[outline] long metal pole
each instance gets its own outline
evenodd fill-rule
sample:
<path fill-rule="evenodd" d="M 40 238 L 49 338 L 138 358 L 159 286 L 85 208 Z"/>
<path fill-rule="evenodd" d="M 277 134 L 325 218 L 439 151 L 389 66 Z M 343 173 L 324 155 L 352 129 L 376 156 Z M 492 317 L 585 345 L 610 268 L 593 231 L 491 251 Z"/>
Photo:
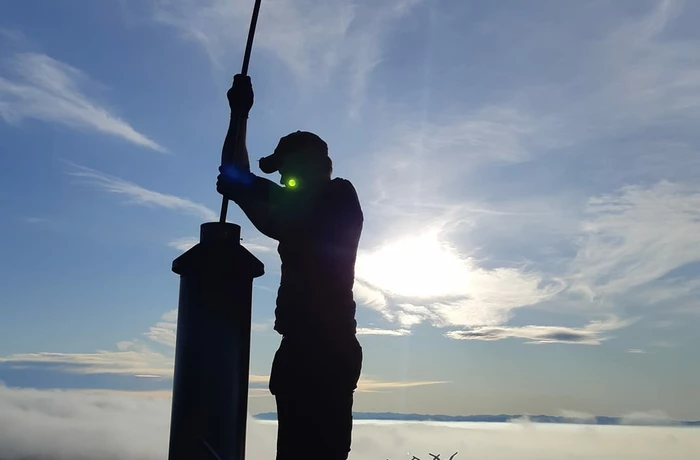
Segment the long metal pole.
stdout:
<path fill-rule="evenodd" d="M 256 0 L 254 7 L 250 25 L 248 35 L 241 73 L 243 76 L 247 75 L 254 37 L 259 13 L 261 2 L 261 0 Z M 220 215 L 220 223 L 224 223 L 226 220 L 229 200 L 223 196 Z M 234 137 L 235 141 L 233 148 L 233 155 L 235 158 L 235 152 L 238 145 L 238 139 L 240 119 L 240 115 L 237 115 L 237 119 L 235 125 L 236 132 Z M 222 158 L 222 165 L 226 159 Z"/>

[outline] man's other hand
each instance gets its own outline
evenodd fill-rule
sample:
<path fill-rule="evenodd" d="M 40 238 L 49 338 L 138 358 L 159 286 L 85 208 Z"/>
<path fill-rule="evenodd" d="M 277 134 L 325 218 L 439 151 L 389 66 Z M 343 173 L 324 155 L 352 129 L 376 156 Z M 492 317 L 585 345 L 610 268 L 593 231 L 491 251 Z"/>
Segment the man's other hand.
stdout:
<path fill-rule="evenodd" d="M 245 171 L 232 165 L 219 166 L 219 174 L 217 178 L 217 192 L 230 200 L 234 200 L 248 189 L 249 189 L 253 181 L 253 176 L 249 171 Z"/>
<path fill-rule="evenodd" d="M 251 80 L 249 76 L 244 76 L 240 74 L 236 74 L 234 77 L 232 87 L 227 91 L 227 96 L 232 114 L 237 114 L 247 116 L 253 105 L 254 99 L 254 95 Z"/>

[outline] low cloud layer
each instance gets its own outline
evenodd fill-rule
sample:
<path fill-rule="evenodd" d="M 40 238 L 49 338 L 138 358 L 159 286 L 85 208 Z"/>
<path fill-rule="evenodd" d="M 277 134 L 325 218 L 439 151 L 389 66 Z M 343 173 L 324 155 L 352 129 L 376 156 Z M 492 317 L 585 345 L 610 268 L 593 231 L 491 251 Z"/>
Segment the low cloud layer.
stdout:
<path fill-rule="evenodd" d="M 67 353 L 53 352 L 21 353 L 0 357 L 0 380 L 3 372 L 17 380 L 16 386 L 39 386 L 46 388 L 115 389 L 126 390 L 171 390 L 177 331 L 178 311 L 174 309 L 163 314 L 158 322 L 141 335 L 149 340 L 138 339 L 119 341 L 114 350 L 101 350 L 90 353 Z M 396 389 L 448 383 L 443 381 L 421 380 L 380 380 L 361 375 L 357 392 L 390 392 Z M 270 396 L 267 391 L 268 375 L 250 374 L 249 379 L 252 390 L 265 389 L 261 396 Z M 404 329 L 390 330 L 360 328 L 358 334 L 383 335 L 406 335 L 411 332 Z M 266 331 L 270 323 L 252 323 L 253 331 Z M 34 380 L 27 380 L 27 375 L 18 377 L 17 372 L 32 373 Z M 308 385 L 316 385 L 315 381 L 309 380 Z"/>
<path fill-rule="evenodd" d="M 454 460 L 477 458 L 481 460 L 543 460 L 623 458 L 631 460 L 678 460 L 692 458 L 700 451 L 700 431 L 686 428 L 613 427 L 538 425 L 524 421 L 508 424 L 465 424 L 369 422 L 355 423 L 350 460 L 393 460 L 409 458 L 412 454 L 422 460 L 432 459 L 429 453 L 440 454 L 443 460 L 457 452 Z M 46 391 L 0 387 L 0 459 L 5 460 L 23 460 L 29 458 L 40 458 L 44 460 L 153 460 L 165 458 L 169 439 L 170 400 L 158 395 L 115 392 Z M 258 421 L 248 418 L 247 458 L 255 459 L 274 458 L 276 423 Z M 648 418 L 648 415 L 631 414 L 632 418 Z M 571 417 L 582 418 L 581 413 Z"/>

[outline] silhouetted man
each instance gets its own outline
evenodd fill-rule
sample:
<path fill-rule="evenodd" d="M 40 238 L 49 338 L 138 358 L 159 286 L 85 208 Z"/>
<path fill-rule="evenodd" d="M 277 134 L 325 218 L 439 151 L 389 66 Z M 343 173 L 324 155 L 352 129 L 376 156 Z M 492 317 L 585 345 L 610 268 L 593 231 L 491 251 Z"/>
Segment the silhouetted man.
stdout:
<path fill-rule="evenodd" d="M 353 296 L 354 270 L 358 246 L 363 224 L 363 215 L 356 191 L 349 181 L 339 178 L 331 179 L 332 164 L 326 143 L 318 136 L 309 132 L 297 131 L 281 138 L 273 154 L 259 160 L 260 169 L 267 174 L 279 172 L 281 186 L 251 173 L 245 139 L 248 113 L 253 104 L 253 92 L 250 78 L 236 75 L 232 87 L 227 94 L 231 110 L 231 124 L 224 145 L 225 152 L 233 148 L 235 121 L 240 113 L 238 144 L 233 164 L 221 167 L 216 189 L 240 207 L 259 231 L 279 242 L 278 249 L 282 264 L 281 279 L 275 312 L 275 330 L 283 336 L 272 365 L 269 388 L 276 400 L 278 419 L 277 460 L 319 459 L 330 460 L 347 460 L 351 442 L 353 394 L 361 373 L 362 349 L 356 337 L 355 302 Z"/>

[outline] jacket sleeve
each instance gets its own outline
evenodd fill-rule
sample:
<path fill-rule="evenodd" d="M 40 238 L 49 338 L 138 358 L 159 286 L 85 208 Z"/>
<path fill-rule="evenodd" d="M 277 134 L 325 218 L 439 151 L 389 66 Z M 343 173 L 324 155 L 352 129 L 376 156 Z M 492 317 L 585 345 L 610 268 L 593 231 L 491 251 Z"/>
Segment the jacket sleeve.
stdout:
<path fill-rule="evenodd" d="M 238 187 L 230 196 L 231 200 L 235 202 L 246 215 L 254 226 L 263 234 L 273 239 L 279 240 L 281 236 L 281 230 L 278 216 L 282 191 L 282 187 L 267 179 L 255 175 L 251 173 L 249 177 L 250 180 Z"/>

